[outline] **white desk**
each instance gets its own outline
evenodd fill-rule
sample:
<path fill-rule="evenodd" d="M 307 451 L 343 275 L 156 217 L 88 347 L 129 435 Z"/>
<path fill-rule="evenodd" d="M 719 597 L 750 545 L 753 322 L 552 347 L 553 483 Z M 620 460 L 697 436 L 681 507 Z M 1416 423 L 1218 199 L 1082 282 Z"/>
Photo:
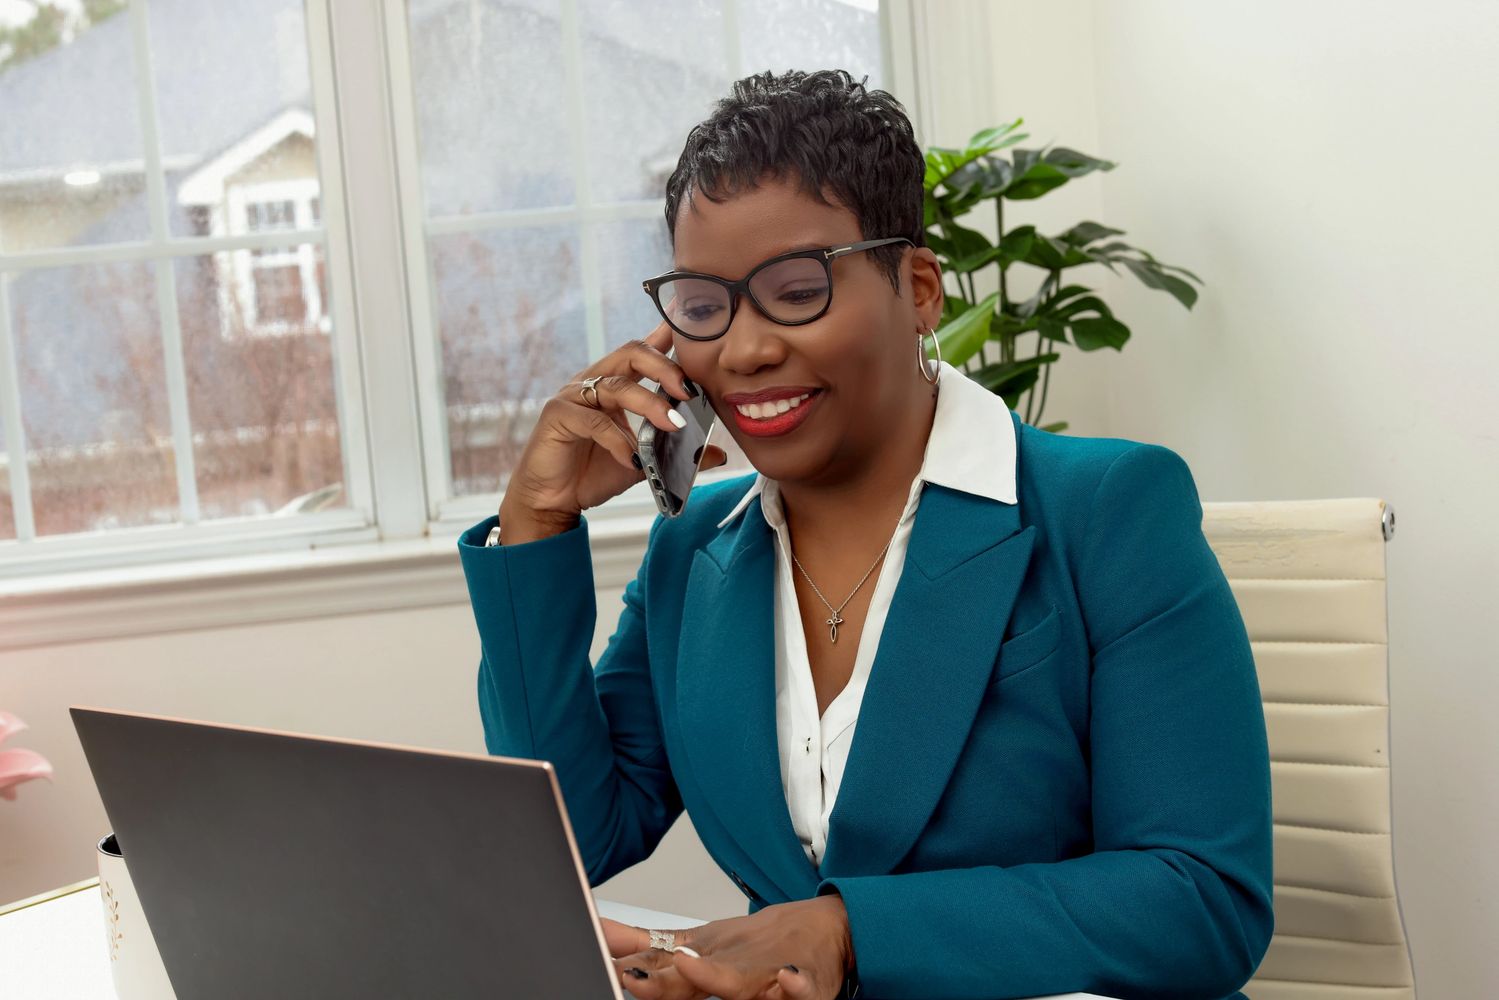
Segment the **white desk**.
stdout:
<path fill-rule="evenodd" d="M 20 907 L 0 914 L 0 987 L 6 1000 L 117 1000 L 112 984 L 97 877 L 21 903 Z M 697 925 L 701 921 L 599 899 L 597 904 L 601 915 L 637 926 L 682 927 Z M 1108 1000 L 1089 994 L 1073 993 L 1036 1000 Z"/>

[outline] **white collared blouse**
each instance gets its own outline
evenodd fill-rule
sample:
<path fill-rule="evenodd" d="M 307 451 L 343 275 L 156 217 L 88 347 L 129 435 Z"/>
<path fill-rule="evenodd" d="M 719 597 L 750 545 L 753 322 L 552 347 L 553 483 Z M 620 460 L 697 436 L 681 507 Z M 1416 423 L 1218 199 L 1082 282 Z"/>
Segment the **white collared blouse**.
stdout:
<path fill-rule="evenodd" d="M 776 721 L 782 779 L 791 820 L 810 862 L 818 868 L 825 853 L 829 818 L 834 807 L 878 643 L 899 580 L 924 482 L 933 483 L 1009 504 L 1016 504 L 1016 444 L 1009 410 L 1004 401 L 944 361 L 939 376 L 937 405 L 922 463 L 876 579 L 850 679 L 820 717 L 794 581 L 790 538 L 776 481 L 761 475 L 718 527 L 726 526 L 759 494 L 765 521 L 776 533 L 775 634 Z M 828 599 L 841 602 L 847 593 L 830 594 Z"/>

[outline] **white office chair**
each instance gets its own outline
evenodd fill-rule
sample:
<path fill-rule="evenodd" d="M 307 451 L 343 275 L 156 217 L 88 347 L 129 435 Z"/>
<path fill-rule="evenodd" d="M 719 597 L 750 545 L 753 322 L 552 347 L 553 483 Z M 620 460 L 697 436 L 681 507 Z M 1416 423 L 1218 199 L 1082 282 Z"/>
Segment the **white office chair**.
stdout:
<path fill-rule="evenodd" d="M 1204 504 L 1204 530 L 1237 598 L 1253 647 L 1266 718 L 1272 769 L 1275 933 L 1264 960 L 1244 991 L 1253 1000 L 1415 1000 L 1414 974 L 1394 880 L 1390 783 L 1385 543 L 1393 533 L 1394 511 L 1379 499 Z"/>

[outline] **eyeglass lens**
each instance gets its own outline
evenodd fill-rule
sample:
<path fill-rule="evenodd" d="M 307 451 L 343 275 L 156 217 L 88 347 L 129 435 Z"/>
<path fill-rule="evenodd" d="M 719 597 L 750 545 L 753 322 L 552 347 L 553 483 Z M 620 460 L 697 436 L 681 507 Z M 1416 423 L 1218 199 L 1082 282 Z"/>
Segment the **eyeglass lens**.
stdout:
<path fill-rule="evenodd" d="M 771 319 L 784 323 L 801 323 L 817 316 L 826 306 L 829 295 L 828 273 L 823 264 L 816 259 L 802 257 L 780 261 L 758 271 L 750 281 L 750 290 L 756 302 Z M 669 320 L 678 330 L 690 336 L 709 338 L 719 335 L 727 329 L 730 312 L 729 290 L 719 283 L 698 278 L 683 278 L 662 283 L 657 294 Z"/>

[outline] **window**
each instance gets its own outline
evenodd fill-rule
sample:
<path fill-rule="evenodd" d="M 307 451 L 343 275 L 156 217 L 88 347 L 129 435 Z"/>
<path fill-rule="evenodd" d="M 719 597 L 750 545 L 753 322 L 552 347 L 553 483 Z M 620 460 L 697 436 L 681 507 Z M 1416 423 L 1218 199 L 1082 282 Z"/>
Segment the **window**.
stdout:
<path fill-rule="evenodd" d="M 132 3 L 39 3 L 36 17 L 57 17 L 67 30 L 0 54 L 0 104 L 8 110 L 0 144 L 0 417 L 5 429 L 4 510 L 13 549 L 0 556 L 10 569 L 86 547 L 101 555 L 112 550 L 110 537 L 69 537 L 103 531 L 134 547 L 130 529 L 153 529 L 156 542 L 233 532 L 285 530 L 302 515 L 340 510 L 345 527 L 368 523 L 368 505 L 345 465 L 357 432 L 340 415 L 355 411 L 359 386 L 337 377 L 339 355 L 353 342 L 334 343 L 320 211 L 322 169 L 313 89 L 306 18 L 300 0 L 258 0 L 230 5 L 149 0 Z"/>
<path fill-rule="evenodd" d="M 872 0 L 667 0 L 647 7 L 622 0 L 394 0 L 335 9 L 325 0 L 37 2 L 35 10 L 59 31 L 0 23 L 0 369 L 0 575 L 419 535 L 433 522 L 493 508 L 543 401 L 573 371 L 656 324 L 638 281 L 670 264 L 661 193 L 686 133 L 737 76 L 760 67 L 837 65 L 885 86 L 890 9 Z"/>
<path fill-rule="evenodd" d="M 874 0 L 664 0 L 645 8 L 619 0 L 556 0 L 519 4 L 455 4 L 432 0 L 409 5 L 412 158 L 407 202 L 423 220 L 424 236 L 413 249 L 428 260 L 424 278 L 413 290 L 420 363 L 434 391 L 424 400 L 428 482 L 436 517 L 488 509 L 507 481 L 543 401 L 574 372 L 626 341 L 649 332 L 658 321 L 639 281 L 671 266 L 662 194 L 687 132 L 744 73 L 771 67 L 836 66 L 883 86 L 880 9 Z M 722 430 L 713 439 L 729 448 L 734 470 L 748 466 Z"/>

